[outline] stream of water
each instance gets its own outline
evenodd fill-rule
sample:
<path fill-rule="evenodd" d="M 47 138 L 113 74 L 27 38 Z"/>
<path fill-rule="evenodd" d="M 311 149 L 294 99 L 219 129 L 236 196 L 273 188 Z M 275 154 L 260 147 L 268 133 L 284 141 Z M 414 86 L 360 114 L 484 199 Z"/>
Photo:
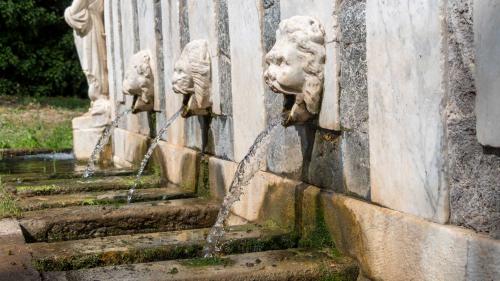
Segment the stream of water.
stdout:
<path fill-rule="evenodd" d="M 93 151 L 83 174 L 83 178 L 89 178 L 94 174 L 95 170 L 95 165 L 98 156 L 102 151 L 109 141 L 111 135 L 114 128 L 117 127 L 121 119 L 133 110 L 128 109 L 118 115 L 111 123 L 106 126 Z"/>
<path fill-rule="evenodd" d="M 229 189 L 225 196 L 215 224 L 211 229 L 207 237 L 204 249 L 204 257 L 212 257 L 220 251 L 220 241 L 225 233 L 224 224 L 234 203 L 239 200 L 243 192 L 243 187 L 249 184 L 250 181 L 260 169 L 266 154 L 269 145 L 275 134 L 281 126 L 281 119 L 278 119 L 273 122 L 262 132 L 258 135 L 254 143 L 238 166 Z"/>
<path fill-rule="evenodd" d="M 130 205 L 133 199 L 133 195 L 136 189 L 140 183 L 140 179 L 148 163 L 148 162 L 160 140 L 163 135 L 174 121 L 178 118 L 182 111 L 182 108 L 178 111 L 168 119 L 166 125 L 160 129 L 157 135 L 153 140 L 142 160 L 140 166 L 139 170 L 136 176 L 135 182 L 128 192 L 127 201 Z"/>

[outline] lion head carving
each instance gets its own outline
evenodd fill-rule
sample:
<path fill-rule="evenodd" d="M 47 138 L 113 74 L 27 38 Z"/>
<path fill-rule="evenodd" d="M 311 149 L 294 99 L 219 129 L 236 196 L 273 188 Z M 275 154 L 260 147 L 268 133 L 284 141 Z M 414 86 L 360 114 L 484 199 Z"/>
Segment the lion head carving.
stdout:
<path fill-rule="evenodd" d="M 123 93 L 127 95 L 131 95 L 134 97 L 133 108 L 133 113 L 153 110 L 154 102 L 154 79 L 152 69 L 150 62 L 151 57 L 148 51 L 142 50 L 132 56 L 125 73 L 125 77 L 123 83 Z"/>
<path fill-rule="evenodd" d="M 283 123 L 285 126 L 297 123 L 303 123 L 315 117 L 320 111 L 321 99 L 323 88 L 325 56 L 325 32 L 323 27 L 319 21 L 311 17 L 305 16 L 294 16 L 281 22 L 276 33 L 276 43 L 266 56 L 266 62 L 268 67 L 264 75 L 265 81 L 274 92 L 284 94 L 285 96 L 285 102 L 283 112 Z"/>
<path fill-rule="evenodd" d="M 183 118 L 193 115 L 206 115 L 210 113 L 211 101 L 210 90 L 211 82 L 210 55 L 208 51 L 208 45 L 206 40 L 194 40 L 187 44 L 184 48 L 179 58 L 175 64 L 172 80 L 172 86 L 175 93 L 184 95 L 183 103 L 184 109 L 182 113 Z"/>

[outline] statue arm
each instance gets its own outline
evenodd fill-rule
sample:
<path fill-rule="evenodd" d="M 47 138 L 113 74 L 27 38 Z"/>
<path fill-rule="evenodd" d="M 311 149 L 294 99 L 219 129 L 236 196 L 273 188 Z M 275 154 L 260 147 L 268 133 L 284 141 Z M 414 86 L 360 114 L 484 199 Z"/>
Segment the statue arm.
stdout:
<path fill-rule="evenodd" d="M 78 35 L 82 37 L 88 34 L 91 29 L 92 25 L 89 9 L 89 0 L 74 0 L 71 6 L 66 9 L 64 14 L 66 22 L 75 30 Z"/>

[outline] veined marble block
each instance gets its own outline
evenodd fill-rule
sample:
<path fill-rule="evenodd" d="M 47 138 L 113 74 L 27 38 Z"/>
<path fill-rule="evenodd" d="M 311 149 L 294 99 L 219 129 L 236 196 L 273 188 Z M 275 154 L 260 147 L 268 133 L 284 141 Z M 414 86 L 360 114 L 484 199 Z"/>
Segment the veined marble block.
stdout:
<path fill-rule="evenodd" d="M 474 1 L 473 15 L 474 27 L 474 38 L 476 54 L 476 77 L 477 94 L 476 98 L 477 134 L 478 139 L 481 144 L 494 147 L 500 147 L 500 27 L 500 3 L 496 0 L 482 0 L 480 1 Z"/>
<path fill-rule="evenodd" d="M 447 222 L 449 215 L 449 193 L 447 180 L 445 152 L 446 144 L 444 123 L 446 90 L 445 85 L 446 73 L 445 69 L 446 61 L 444 46 L 446 29 L 443 0 L 417 0 L 403 3 L 397 0 L 388 1 L 367 1 L 366 9 L 368 78 L 370 158 L 371 180 L 371 200 L 381 205 L 441 223 Z"/>
<path fill-rule="evenodd" d="M 181 45 L 180 32 L 181 28 L 180 23 L 180 1 L 161 0 L 161 7 L 163 47 L 163 62 L 165 93 L 165 112 L 167 119 L 176 113 L 182 106 L 182 97 L 174 93 L 172 87 L 172 76 L 176 59 L 180 56 L 181 50 Z M 172 124 L 164 137 L 169 143 L 177 145 L 185 145 L 184 127 L 186 123 L 180 118 Z"/>
<path fill-rule="evenodd" d="M 264 129 L 266 124 L 264 98 L 264 88 L 265 86 L 263 77 L 264 67 L 264 50 L 262 45 L 259 0 L 228 0 L 229 30 L 231 41 L 231 65 L 233 113 L 234 137 L 234 156 L 236 161 L 241 161 L 259 133 Z"/>

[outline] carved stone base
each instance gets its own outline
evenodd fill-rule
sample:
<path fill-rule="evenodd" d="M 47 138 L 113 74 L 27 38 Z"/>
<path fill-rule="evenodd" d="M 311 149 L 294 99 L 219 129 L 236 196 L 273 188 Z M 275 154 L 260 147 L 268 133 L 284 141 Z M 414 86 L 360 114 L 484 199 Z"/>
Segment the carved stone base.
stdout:
<path fill-rule="evenodd" d="M 109 118 L 104 115 L 97 115 L 93 116 L 88 114 L 75 118 L 72 120 L 73 136 L 73 148 L 74 154 L 77 160 L 87 160 L 91 157 L 92 152 L 96 145 L 104 130 L 104 126 L 109 122 Z M 98 158 L 99 161 L 111 161 L 111 153 L 111 140 Z"/>

